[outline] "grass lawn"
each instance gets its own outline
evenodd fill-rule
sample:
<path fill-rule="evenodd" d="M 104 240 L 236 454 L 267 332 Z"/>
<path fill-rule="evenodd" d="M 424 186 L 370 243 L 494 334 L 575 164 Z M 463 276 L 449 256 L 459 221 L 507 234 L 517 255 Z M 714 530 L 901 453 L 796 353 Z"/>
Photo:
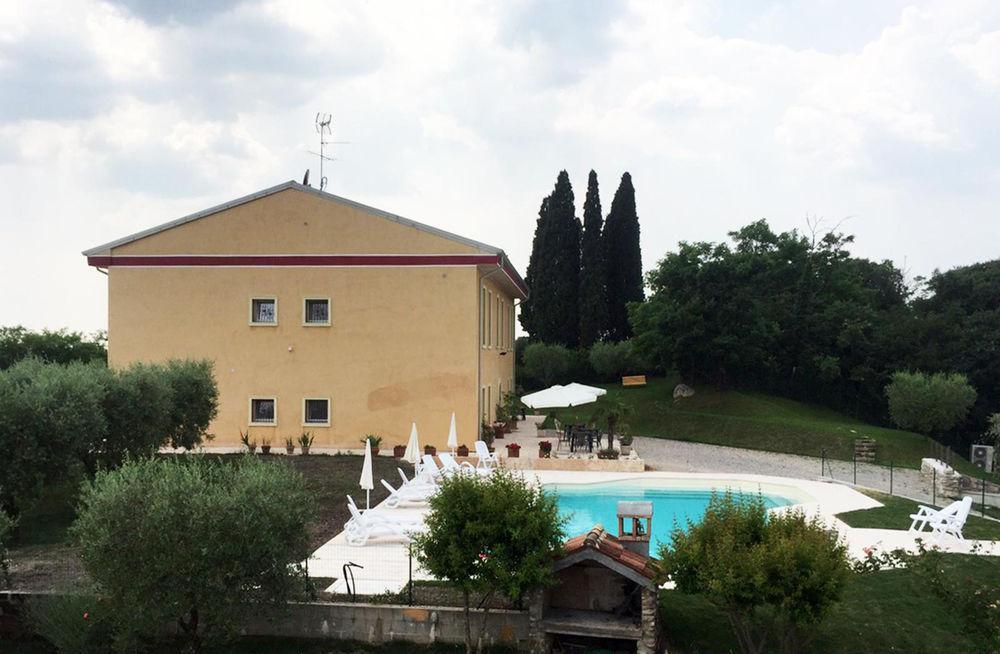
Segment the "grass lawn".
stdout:
<path fill-rule="evenodd" d="M 15 542 L 11 552 L 13 588 L 48 590 L 68 587 L 84 576 L 74 549 L 67 541 L 67 531 L 74 519 L 78 484 L 68 482 L 50 488 L 37 503 L 21 516 Z M 317 548 L 339 532 L 349 517 L 345 496 L 350 493 L 360 505 L 364 505 L 364 493 L 358 486 L 362 462 L 361 456 L 332 456 L 318 455 L 289 457 L 272 455 L 261 458 L 275 465 L 289 465 L 300 472 L 318 504 L 317 518 L 309 526 L 311 547 Z M 384 478 L 397 487 L 400 479 L 395 467 L 401 467 L 410 476 L 413 466 L 393 458 L 380 456 L 373 459 L 373 474 L 377 487 L 371 494 L 373 504 L 385 498 L 389 494 L 377 480 Z M 239 455 L 218 455 L 225 460 L 235 460 Z"/>
<path fill-rule="evenodd" d="M 627 420 L 633 435 L 665 438 L 819 457 L 824 448 L 830 458 L 852 460 L 854 440 L 863 435 L 877 441 L 877 462 L 886 465 L 892 460 L 896 466 L 919 468 L 921 458 L 932 455 L 932 439 L 914 433 L 869 425 L 829 409 L 762 393 L 735 390 L 719 391 L 709 387 L 698 388 L 695 396 L 674 401 L 671 395 L 678 378 L 650 378 L 647 386 L 626 388 L 616 384 L 601 385 L 608 390 L 608 397 L 616 397 L 633 407 L 634 413 Z M 588 422 L 597 404 L 555 411 L 562 422 Z M 955 464 L 961 472 L 972 471 L 970 462 L 956 459 Z"/>
<path fill-rule="evenodd" d="M 960 619 L 940 600 L 934 596 L 907 570 L 892 570 L 853 577 L 842 599 L 823 624 L 818 638 L 809 651 L 824 654 L 858 654 L 896 652 L 915 654 L 943 652 L 974 652 L 977 644 L 968 639 Z M 730 631 L 725 614 L 701 597 L 667 591 L 661 594 L 661 617 L 672 651 L 684 654 L 718 654 L 740 651 Z M 1000 558 L 948 555 L 945 560 L 955 574 L 1000 584 Z"/>
<path fill-rule="evenodd" d="M 884 505 L 878 508 L 854 511 L 838 514 L 838 518 L 851 527 L 866 528 L 899 529 L 903 530 L 908 529 L 912 521 L 909 516 L 916 513 L 918 504 L 911 500 L 872 491 L 862 491 Z M 971 514 L 962 532 L 967 539 L 990 540 L 1000 540 L 1000 521 L 987 519 Z"/>

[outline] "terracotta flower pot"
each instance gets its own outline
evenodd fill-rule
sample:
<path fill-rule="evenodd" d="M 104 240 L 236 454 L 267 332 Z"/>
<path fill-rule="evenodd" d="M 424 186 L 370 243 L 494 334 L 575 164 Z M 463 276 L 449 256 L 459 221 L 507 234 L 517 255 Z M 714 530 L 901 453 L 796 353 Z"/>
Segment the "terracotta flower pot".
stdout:
<path fill-rule="evenodd" d="M 519 458 L 520 447 L 507 447 L 507 454 L 508 458 Z"/>
<path fill-rule="evenodd" d="M 261 451 L 262 455 L 266 455 L 270 454 L 271 446 L 269 445 L 262 445 L 261 447 Z"/>
<path fill-rule="evenodd" d="M 436 455 L 436 446 L 426 445 L 424 449 L 424 453 L 427 455 L 431 455 L 432 456 Z"/>
<path fill-rule="evenodd" d="M 393 449 L 393 456 L 397 459 L 401 459 L 405 454 L 406 447 L 403 445 L 396 445 Z"/>
<path fill-rule="evenodd" d="M 295 447 L 293 446 L 286 446 L 286 454 L 289 455 L 293 455 L 294 453 Z"/>
<path fill-rule="evenodd" d="M 469 457 L 469 448 L 464 445 L 460 445 L 456 451 L 458 456 L 463 457 Z"/>
<path fill-rule="evenodd" d="M 371 448 L 372 456 L 378 456 L 380 449 L 379 447 L 373 447 Z"/>

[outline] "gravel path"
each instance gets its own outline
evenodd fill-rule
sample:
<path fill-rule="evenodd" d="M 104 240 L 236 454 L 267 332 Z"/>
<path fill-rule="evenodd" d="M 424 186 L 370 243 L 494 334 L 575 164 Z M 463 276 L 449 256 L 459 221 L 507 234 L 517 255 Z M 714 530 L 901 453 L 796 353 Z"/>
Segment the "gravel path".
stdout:
<path fill-rule="evenodd" d="M 635 437 L 634 447 L 647 466 L 656 470 L 687 472 L 721 472 L 755 474 L 811 479 L 820 478 L 821 462 L 819 458 L 657 438 Z M 930 488 L 922 483 L 918 470 L 896 468 L 893 473 L 892 494 L 908 497 L 920 501 L 931 502 Z M 885 492 L 889 491 L 889 467 L 859 463 L 857 467 L 857 485 Z M 824 477 L 843 482 L 853 483 L 853 462 L 847 461 L 828 460 Z"/>

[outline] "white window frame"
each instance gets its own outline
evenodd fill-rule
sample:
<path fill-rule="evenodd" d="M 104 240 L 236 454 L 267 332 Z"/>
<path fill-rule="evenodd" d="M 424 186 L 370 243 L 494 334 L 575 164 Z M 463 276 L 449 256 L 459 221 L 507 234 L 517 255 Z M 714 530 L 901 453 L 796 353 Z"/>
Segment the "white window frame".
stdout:
<path fill-rule="evenodd" d="M 332 323 L 332 303 L 330 297 L 318 296 L 307 296 L 303 298 L 302 307 L 302 326 L 309 327 L 329 327 Z M 325 301 L 327 304 L 327 320 L 324 322 L 311 322 L 307 320 L 308 314 L 307 307 L 309 301 Z"/>
<path fill-rule="evenodd" d="M 327 427 L 331 426 L 332 403 L 329 397 L 304 397 L 302 403 L 302 427 Z M 327 420 L 324 422 L 311 422 L 307 421 L 306 405 L 308 401 L 325 401 L 327 404 Z"/>
<path fill-rule="evenodd" d="M 250 297 L 248 304 L 249 305 L 248 312 L 249 313 L 248 320 L 250 326 L 269 327 L 276 327 L 279 322 L 279 310 L 277 297 L 272 295 L 256 295 Z M 274 312 L 275 318 L 274 322 L 256 322 L 254 318 L 254 301 L 272 301 L 274 304 Z"/>
<path fill-rule="evenodd" d="M 487 291 L 485 286 L 481 286 L 480 303 L 480 308 L 481 312 L 480 319 L 481 341 L 481 348 L 485 349 L 487 345 L 486 318 L 486 295 Z"/>
<path fill-rule="evenodd" d="M 275 427 L 278 425 L 278 410 L 277 399 L 275 396 L 255 395 L 251 395 L 248 401 L 248 426 Z M 256 400 L 270 400 L 273 402 L 274 410 L 274 420 L 271 422 L 254 422 L 253 403 Z"/>
<path fill-rule="evenodd" d="M 493 345 L 493 325 L 492 316 L 493 312 L 492 308 L 493 302 L 493 294 L 492 290 L 488 290 L 487 293 L 488 298 L 487 305 L 487 317 L 486 321 L 487 335 L 487 347 L 492 349 Z"/>

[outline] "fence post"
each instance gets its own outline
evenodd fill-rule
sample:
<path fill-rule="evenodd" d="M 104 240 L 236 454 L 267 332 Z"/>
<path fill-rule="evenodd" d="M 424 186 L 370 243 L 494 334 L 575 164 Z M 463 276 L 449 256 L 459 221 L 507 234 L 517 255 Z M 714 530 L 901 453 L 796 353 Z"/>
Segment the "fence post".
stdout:
<path fill-rule="evenodd" d="M 826 451 L 824 447 L 823 449 L 821 449 L 821 476 L 822 478 L 825 474 L 825 455 Z"/>
<path fill-rule="evenodd" d="M 408 597 L 408 602 L 411 607 L 414 604 L 413 597 L 413 546 L 411 541 L 408 549 L 409 553 Z"/>
<path fill-rule="evenodd" d="M 936 506 L 936 465 L 932 470 L 932 506 Z"/>
<path fill-rule="evenodd" d="M 981 482 L 981 516 L 985 518 L 985 501 L 986 477 L 986 473 L 984 468 L 983 475 Z"/>
<path fill-rule="evenodd" d="M 889 495 L 893 495 L 893 462 L 894 461 L 890 460 L 889 467 L 890 476 Z"/>
<path fill-rule="evenodd" d="M 856 487 L 857 483 L 857 453 L 855 449 L 853 460 L 853 483 Z"/>

